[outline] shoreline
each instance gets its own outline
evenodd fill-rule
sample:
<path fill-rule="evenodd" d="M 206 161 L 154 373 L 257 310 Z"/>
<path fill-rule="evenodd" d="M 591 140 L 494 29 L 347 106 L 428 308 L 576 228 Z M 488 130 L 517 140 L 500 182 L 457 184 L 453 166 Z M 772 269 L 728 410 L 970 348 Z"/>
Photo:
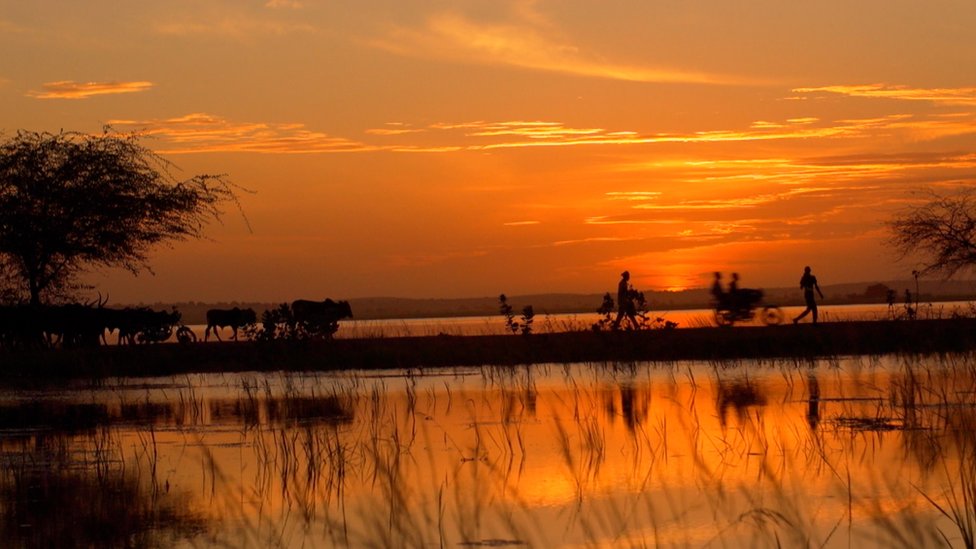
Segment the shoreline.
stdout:
<path fill-rule="evenodd" d="M 201 373 L 260 371 L 319 371 L 417 369 L 457 366 L 512 366 L 545 363 L 605 363 L 760 360 L 813 360 L 847 355 L 940 354 L 976 351 L 976 318 L 930 320 L 834 322 L 763 327 L 718 328 L 710 327 L 630 332 L 568 332 L 522 335 L 422 336 L 305 341 L 177 343 L 130 346 L 105 346 L 87 349 L 10 351 L 0 352 L 0 383 L 88 380 L 96 381 L 111 377 L 145 377 Z"/>

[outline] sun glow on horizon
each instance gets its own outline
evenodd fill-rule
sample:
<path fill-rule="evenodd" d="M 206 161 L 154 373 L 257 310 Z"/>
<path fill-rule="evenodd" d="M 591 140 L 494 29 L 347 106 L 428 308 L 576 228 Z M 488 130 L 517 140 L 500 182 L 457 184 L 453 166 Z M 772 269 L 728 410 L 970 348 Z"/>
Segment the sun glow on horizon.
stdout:
<path fill-rule="evenodd" d="M 972 186 L 976 164 L 976 83 L 958 71 L 976 57 L 976 8 L 962 1 L 927 9 L 891 8 L 883 21 L 837 1 L 818 7 L 788 4 L 772 12 L 718 2 L 682 5 L 630 0 L 597 6 L 574 0 L 481 0 L 447 7 L 416 2 L 333 5 L 291 0 L 205 5 L 131 4 L 118 13 L 105 5 L 63 5 L 58 11 L 30 3 L 0 15 L 0 39 L 11 62 L 0 73 L 5 136 L 19 129 L 134 132 L 182 173 L 226 173 L 235 184 L 257 192 L 239 197 L 255 233 L 229 220 L 206 227 L 208 240 L 157 250 L 150 261 L 156 276 L 133 277 L 123 272 L 92 273 L 92 283 L 126 301 L 198 299 L 234 300 L 307 295 L 445 297 L 557 291 L 588 293 L 609 285 L 627 268 L 643 288 L 675 290 L 707 286 L 711 271 L 739 271 L 753 285 L 793 285 L 797 265 L 813 264 L 829 281 L 867 281 L 908 276 L 915 264 L 897 259 L 885 245 L 885 222 L 920 189 Z M 225 276 L 226 270 L 247 274 L 247 281 Z"/>

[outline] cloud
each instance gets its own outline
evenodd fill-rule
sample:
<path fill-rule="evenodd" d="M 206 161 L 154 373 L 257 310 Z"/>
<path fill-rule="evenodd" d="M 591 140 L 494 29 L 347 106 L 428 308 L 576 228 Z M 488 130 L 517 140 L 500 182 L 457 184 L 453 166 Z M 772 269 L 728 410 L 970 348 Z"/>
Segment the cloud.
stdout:
<path fill-rule="evenodd" d="M 605 190 L 603 201 L 592 200 L 581 223 L 594 227 L 595 236 L 603 236 L 614 227 L 645 239 L 650 247 L 665 239 L 674 249 L 703 243 L 760 242 L 803 239 L 820 242 L 826 239 L 855 238 L 883 226 L 883 221 L 903 204 L 908 191 L 924 186 L 952 185 L 970 181 L 976 165 L 976 154 L 969 152 L 927 152 L 867 153 L 799 158 L 707 159 L 691 161 L 661 160 L 646 165 L 640 179 L 647 182 L 644 190 L 629 182 L 627 190 Z"/>
<path fill-rule="evenodd" d="M 829 123 L 813 118 L 796 118 L 778 122 L 753 123 L 741 130 L 707 130 L 678 134 L 642 134 L 636 131 L 572 126 L 555 121 L 536 120 L 444 122 L 415 127 L 400 121 L 364 131 L 365 140 L 336 136 L 310 129 L 300 123 L 236 122 L 206 113 L 195 113 L 176 118 L 143 120 L 111 120 L 110 125 L 141 128 L 168 141 L 170 153 L 211 152 L 326 153 L 381 151 L 422 154 L 440 154 L 534 147 L 625 146 L 663 144 L 710 143 L 827 139 L 892 139 L 920 141 L 976 133 L 976 114 L 958 113 L 923 116 L 899 114 L 867 119 L 840 120 Z M 755 181 L 775 179 L 782 183 L 801 184 L 815 177 L 848 177 L 852 172 L 882 174 L 895 168 L 891 166 L 867 164 L 839 167 L 796 165 L 782 159 L 759 160 L 685 161 L 678 165 L 661 160 L 617 165 L 617 171 L 646 171 L 664 167 L 684 173 L 687 181 Z M 640 200 L 639 196 L 621 194 L 615 200 Z M 415 140 L 413 136 L 422 136 L 422 141 Z"/>
<path fill-rule="evenodd" d="M 976 87 L 946 88 L 914 88 L 906 86 L 881 84 L 872 84 L 868 85 L 839 85 L 816 87 L 797 88 L 792 90 L 793 93 L 816 93 L 837 94 L 855 97 L 876 98 L 909 101 L 924 101 L 943 105 L 962 106 L 976 106 Z"/>
<path fill-rule="evenodd" d="M 867 186 L 832 186 L 800 187 L 791 187 L 767 193 L 723 199 L 689 200 L 684 200 L 668 204 L 662 204 L 654 202 L 646 202 L 633 205 L 632 209 L 645 210 L 725 210 L 732 209 L 753 208 L 798 197 L 807 197 L 811 195 L 831 197 L 841 194 L 850 197 L 851 193 L 861 192 L 879 188 Z"/>
<path fill-rule="evenodd" d="M 635 201 L 645 201 L 650 199 L 654 199 L 662 195 L 662 192 L 658 191 L 613 191 L 605 193 L 606 196 L 612 200 Z"/>
<path fill-rule="evenodd" d="M 661 82 L 715 84 L 746 84 L 746 80 L 741 78 L 662 66 L 655 67 L 622 64 L 604 60 L 581 52 L 579 48 L 569 43 L 544 35 L 539 29 L 547 26 L 537 12 L 523 10 L 519 21 L 503 24 L 488 24 L 476 22 L 456 14 L 445 13 L 430 17 L 421 29 L 398 27 L 391 30 L 388 36 L 372 41 L 373 46 L 398 55 L 480 64 L 506 66 L 586 77 L 639 82 Z"/>
<path fill-rule="evenodd" d="M 539 221 L 529 220 L 524 221 L 516 221 L 503 223 L 504 226 L 523 226 L 538 225 L 542 223 Z"/>
<path fill-rule="evenodd" d="M 117 127 L 129 127 L 163 139 L 167 144 L 158 152 L 172 154 L 211 152 L 245 152 L 279 154 L 360 152 L 380 149 L 359 142 L 307 129 L 303 124 L 291 124 L 251 122 L 232 122 L 217 116 L 201 113 L 195 113 L 176 118 L 144 120 L 110 120 L 109 125 Z"/>
<path fill-rule="evenodd" d="M 555 247 L 586 244 L 616 242 L 628 242 L 642 240 L 644 238 L 632 237 L 588 237 L 590 238 L 585 238 L 569 240 L 563 240 L 552 242 L 546 246 L 557 246 Z"/>
<path fill-rule="evenodd" d="M 767 215 L 788 220 L 790 210 L 797 215 L 812 211 L 825 215 L 837 208 L 863 208 L 877 211 L 896 202 L 906 190 L 921 185 L 936 184 L 970 179 L 976 164 L 976 154 L 965 152 L 952 153 L 922 152 L 891 154 L 865 154 L 788 159 L 781 158 L 658 162 L 645 168 L 655 187 L 668 189 L 667 193 L 659 191 L 612 191 L 605 193 L 604 207 L 611 212 L 588 218 L 587 224 L 634 224 L 652 222 L 662 213 L 686 223 L 689 219 L 712 220 L 738 218 L 744 212 L 753 217 Z M 805 223 L 794 218 L 790 225 Z"/>
<path fill-rule="evenodd" d="M 120 82 L 116 81 L 102 82 L 89 82 L 57 81 L 43 84 L 42 91 L 31 91 L 26 95 L 39 99 L 86 99 L 92 96 L 134 93 L 146 91 L 153 87 L 153 83 L 146 81 L 138 81 Z"/>
<path fill-rule="evenodd" d="M 263 17 L 237 16 L 219 16 L 210 20 L 190 19 L 180 21 L 162 22 L 156 24 L 153 30 L 158 34 L 172 36 L 185 36 L 200 35 L 229 37 L 237 39 L 247 39 L 257 35 L 267 35 L 284 36 L 299 32 L 304 33 L 314 32 L 316 27 L 304 22 L 297 22 L 274 20 Z"/>
<path fill-rule="evenodd" d="M 534 122 L 531 127 L 526 123 L 511 122 L 503 129 L 485 129 L 478 131 L 468 131 L 467 137 L 522 137 L 522 140 L 507 140 L 481 145 L 471 145 L 470 148 L 487 150 L 508 148 L 598 145 L 634 145 L 668 143 L 694 143 L 754 141 L 840 137 L 854 133 L 857 129 L 850 125 L 811 127 L 807 124 L 798 125 L 780 124 L 773 126 L 766 124 L 744 130 L 711 130 L 682 134 L 642 134 L 632 131 L 612 131 L 596 128 L 573 128 L 550 122 L 546 127 Z M 485 124 L 485 128 L 497 128 L 499 123 Z"/>
<path fill-rule="evenodd" d="M 633 131 L 610 131 L 599 128 L 572 128 L 556 122 L 478 122 L 433 125 L 430 129 L 463 130 L 466 137 L 481 139 L 488 138 L 511 137 L 517 139 L 504 139 L 482 144 L 473 143 L 466 147 L 471 150 L 485 150 L 533 147 L 556 147 L 602 145 L 637 145 L 675 143 L 719 143 L 825 139 L 856 139 L 888 136 L 896 131 L 913 140 L 925 140 L 976 133 L 976 113 L 955 113 L 943 115 L 921 115 L 895 114 L 877 118 L 841 120 L 827 122 L 812 118 L 798 118 L 777 122 L 764 121 L 753 123 L 746 129 L 706 130 L 681 134 L 666 133 L 644 134 Z"/>
<path fill-rule="evenodd" d="M 367 128 L 366 133 L 371 135 L 386 136 L 394 136 L 415 133 L 419 133 L 424 131 L 423 129 L 411 128 L 407 124 L 395 122 L 385 124 L 385 127 L 368 129 Z"/>
<path fill-rule="evenodd" d="M 707 184 L 713 186 L 744 183 L 753 185 L 769 182 L 783 185 L 810 187 L 828 181 L 835 185 L 858 183 L 888 184 L 903 178 L 916 183 L 917 173 L 952 173 L 961 176 L 976 166 L 976 155 L 969 153 L 905 153 L 901 154 L 870 154 L 792 159 L 756 159 L 679 161 L 625 164 L 616 169 L 623 171 L 641 171 L 661 174 L 666 178 L 679 181 L 687 185 Z M 608 197 L 615 200 L 620 198 Z"/>
<path fill-rule="evenodd" d="M 265 7 L 272 8 L 272 9 L 285 8 L 298 9 L 303 7 L 303 3 L 297 0 L 269 0 L 265 3 Z"/>
<path fill-rule="evenodd" d="M 438 123 L 416 127 L 399 122 L 365 130 L 364 135 L 376 137 L 373 142 L 331 135 L 310 129 L 300 123 L 236 122 L 206 113 L 196 113 L 174 118 L 142 120 L 110 120 L 109 125 L 139 128 L 168 141 L 168 153 L 213 152 L 305 153 L 327 153 L 381 151 L 405 153 L 443 154 L 455 152 L 472 152 L 531 147 L 628 146 L 665 144 L 743 142 L 781 140 L 898 138 L 919 141 L 976 132 L 976 114 L 958 113 L 931 116 L 893 115 L 868 119 L 843 120 L 827 123 L 810 117 L 754 124 L 743 130 L 706 130 L 681 134 L 643 134 L 633 131 L 571 126 L 555 121 L 475 121 L 455 123 Z M 775 179 L 782 183 L 802 184 L 816 177 L 846 177 L 855 172 L 862 176 L 872 171 L 880 175 L 898 168 L 886 164 L 866 164 L 842 166 L 796 165 L 784 159 L 683 161 L 678 165 L 660 160 L 647 163 L 621 164 L 615 168 L 620 171 L 646 171 L 664 167 L 684 173 L 687 182 L 729 180 L 755 181 Z M 614 200 L 638 201 L 640 196 L 621 193 Z M 414 135 L 423 135 L 423 142 L 412 141 Z"/>

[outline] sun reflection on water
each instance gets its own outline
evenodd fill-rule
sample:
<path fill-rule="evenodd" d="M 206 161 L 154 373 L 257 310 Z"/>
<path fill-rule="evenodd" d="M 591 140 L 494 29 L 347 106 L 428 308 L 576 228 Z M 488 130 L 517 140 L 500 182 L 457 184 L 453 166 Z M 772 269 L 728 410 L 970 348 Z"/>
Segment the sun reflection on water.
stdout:
<path fill-rule="evenodd" d="M 77 484 L 57 471 L 71 471 L 93 480 L 92 491 L 128 489 L 137 511 L 123 518 L 133 532 L 166 532 L 160 539 L 145 537 L 147 545 L 222 543 L 238 546 L 527 546 L 720 545 L 868 544 L 962 542 L 960 527 L 941 509 L 970 509 L 976 467 L 973 356 L 942 359 L 845 359 L 806 364 L 541 365 L 528 368 L 484 368 L 383 373 L 194 375 L 176 379 L 118 380 L 95 387 L 0 393 L 0 455 L 7 466 L 0 483 L 2 538 L 22 542 L 38 532 L 63 531 L 63 527 L 34 517 L 31 529 L 12 527 L 27 495 L 17 486 Z M 122 521 L 118 506 L 102 506 L 107 524 Z"/>

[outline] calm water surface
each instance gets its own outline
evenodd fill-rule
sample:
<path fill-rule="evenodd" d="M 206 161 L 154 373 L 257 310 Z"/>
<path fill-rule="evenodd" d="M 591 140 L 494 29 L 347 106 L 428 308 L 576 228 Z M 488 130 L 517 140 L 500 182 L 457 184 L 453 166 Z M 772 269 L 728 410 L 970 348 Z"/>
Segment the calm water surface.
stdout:
<path fill-rule="evenodd" d="M 973 520 L 976 509 L 976 356 L 958 356 L 939 359 L 849 359 L 812 363 L 756 364 L 586 365 L 459 369 L 383 373 L 195 375 L 149 379 L 115 379 L 101 386 L 0 392 L 0 539 L 4 547 L 138 546 L 329 547 L 440 547 L 861 546 L 965 545 L 959 527 L 938 508 Z"/>

